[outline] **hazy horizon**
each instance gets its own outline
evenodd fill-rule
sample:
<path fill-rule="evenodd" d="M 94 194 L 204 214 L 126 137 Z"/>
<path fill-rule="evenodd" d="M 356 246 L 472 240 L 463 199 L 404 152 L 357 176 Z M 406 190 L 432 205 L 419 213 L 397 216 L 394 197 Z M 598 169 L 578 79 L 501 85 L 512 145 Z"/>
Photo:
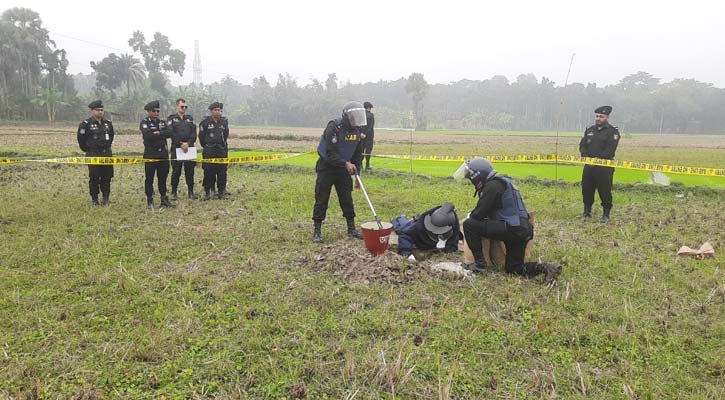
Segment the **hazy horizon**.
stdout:
<path fill-rule="evenodd" d="M 341 82 L 357 83 L 396 80 L 413 72 L 422 72 L 429 83 L 446 83 L 464 79 L 479 80 L 502 74 L 513 81 L 520 74 L 531 73 L 563 85 L 572 54 L 576 53 L 569 82 L 612 84 L 637 71 L 645 71 L 664 81 L 680 78 L 690 78 L 724 87 L 725 37 L 716 31 L 725 10 L 725 4 L 715 1 L 691 1 L 684 7 L 667 4 L 652 5 L 613 0 L 604 5 L 597 2 L 561 1 L 545 6 L 533 1 L 516 1 L 491 5 L 455 0 L 436 6 L 401 0 L 392 4 L 376 0 L 361 3 L 360 7 L 345 7 L 338 2 L 320 1 L 288 4 L 277 0 L 257 4 L 215 3 L 206 7 L 201 3 L 182 1 L 172 10 L 134 0 L 124 2 L 125 8 L 104 8 L 80 1 L 57 2 L 0 0 L 0 12 L 16 6 L 36 10 L 57 46 L 66 50 L 69 61 L 69 73 L 91 73 L 90 61 L 99 61 L 109 53 L 133 53 L 127 42 L 134 30 L 141 30 L 149 39 L 156 30 L 168 36 L 172 46 L 186 52 L 186 67 L 183 77 L 170 76 L 175 85 L 191 83 L 193 76 L 194 41 L 199 39 L 204 83 L 211 83 L 229 75 L 244 84 L 263 74 L 274 84 L 278 73 L 289 73 L 304 84 L 314 77 L 324 81 L 328 73 L 335 72 Z"/>

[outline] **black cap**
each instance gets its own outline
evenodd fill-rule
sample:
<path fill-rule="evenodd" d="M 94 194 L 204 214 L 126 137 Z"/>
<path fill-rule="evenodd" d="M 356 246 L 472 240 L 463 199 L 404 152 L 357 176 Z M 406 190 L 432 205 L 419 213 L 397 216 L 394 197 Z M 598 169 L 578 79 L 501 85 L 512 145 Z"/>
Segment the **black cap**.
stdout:
<path fill-rule="evenodd" d="M 95 100 L 88 104 L 88 108 L 91 109 L 104 108 L 103 104 L 101 100 Z"/>
<path fill-rule="evenodd" d="M 594 110 L 595 114 L 603 114 L 609 116 L 613 109 L 611 106 L 602 106 L 600 107 L 598 107 L 595 111 Z"/>
<path fill-rule="evenodd" d="M 212 110 L 216 108 L 223 109 L 223 103 L 219 102 L 214 102 L 210 104 L 208 108 L 210 110 Z"/>
<path fill-rule="evenodd" d="M 160 107 L 160 102 L 159 100 L 155 100 L 148 103 L 144 106 L 144 110 L 146 111 L 150 111 L 154 109 L 159 109 Z"/>
<path fill-rule="evenodd" d="M 364 105 L 363 105 L 365 109 L 367 109 L 374 108 L 372 104 L 372 103 L 366 101 L 365 103 L 364 101 Z"/>

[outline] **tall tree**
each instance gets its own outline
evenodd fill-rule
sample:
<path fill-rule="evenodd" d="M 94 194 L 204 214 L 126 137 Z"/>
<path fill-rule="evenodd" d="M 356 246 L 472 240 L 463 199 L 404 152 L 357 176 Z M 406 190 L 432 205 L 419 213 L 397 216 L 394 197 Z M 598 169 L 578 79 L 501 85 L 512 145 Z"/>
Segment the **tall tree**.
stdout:
<path fill-rule="evenodd" d="M 153 40 L 149 43 L 146 43 L 146 39 L 143 33 L 137 30 L 133 32 L 132 36 L 128 42 L 129 46 L 135 51 L 140 53 L 144 60 L 144 64 L 149 74 L 149 78 L 151 83 L 151 88 L 163 94 L 168 94 L 167 86 L 168 79 L 165 73 L 168 72 L 182 76 L 185 68 L 185 53 L 178 49 L 171 48 L 171 44 L 168 37 L 159 32 L 155 32 Z"/>
<path fill-rule="evenodd" d="M 422 120 L 421 116 L 422 110 L 422 103 L 427 93 L 429 86 L 422 73 L 412 73 L 408 78 L 405 88 L 406 92 L 411 95 L 413 103 L 414 112 L 416 120 L 416 127 L 419 128 L 424 129 L 426 125 L 426 122 Z"/>

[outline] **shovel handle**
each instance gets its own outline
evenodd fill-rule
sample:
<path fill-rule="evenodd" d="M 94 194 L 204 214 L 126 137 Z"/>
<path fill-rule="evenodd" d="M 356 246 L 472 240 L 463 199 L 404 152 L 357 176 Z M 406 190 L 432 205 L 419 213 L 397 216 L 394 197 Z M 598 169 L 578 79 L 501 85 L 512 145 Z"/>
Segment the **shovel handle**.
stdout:
<path fill-rule="evenodd" d="M 355 177 L 364 195 L 376 221 L 379 228 L 381 231 L 383 228 L 382 223 L 378 217 L 376 212 L 367 192 L 363 183 L 359 175 L 356 172 Z"/>

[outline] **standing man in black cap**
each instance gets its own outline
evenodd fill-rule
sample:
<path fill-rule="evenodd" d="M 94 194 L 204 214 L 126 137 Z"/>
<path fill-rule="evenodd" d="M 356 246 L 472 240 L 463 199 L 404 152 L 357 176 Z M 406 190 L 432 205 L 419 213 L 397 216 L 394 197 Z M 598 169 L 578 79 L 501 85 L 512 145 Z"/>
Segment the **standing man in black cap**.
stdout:
<path fill-rule="evenodd" d="M 222 116 L 223 112 L 223 103 L 218 102 L 214 102 L 208 106 L 211 115 L 205 118 L 199 125 L 199 140 L 203 148 L 203 158 L 207 159 L 228 157 L 228 146 L 227 142 L 229 134 L 228 120 Z M 216 183 L 218 199 L 222 199 L 228 196 L 226 189 L 227 177 L 227 164 L 219 163 L 203 163 L 202 166 L 204 173 L 203 181 L 204 193 L 204 200 L 211 200 L 211 193 Z"/>
<path fill-rule="evenodd" d="M 595 110 L 595 125 L 588 127 L 581 140 L 579 148 L 582 157 L 588 157 L 613 160 L 620 138 L 618 128 L 609 124 L 608 119 L 612 111 L 612 106 L 601 106 Z M 610 218 L 610 212 L 613 204 L 611 191 L 613 182 L 614 167 L 591 165 L 584 165 L 581 184 L 584 207 L 582 218 L 591 218 L 592 207 L 594 202 L 594 193 L 598 190 L 603 212 L 600 222 L 605 224 Z"/>
<path fill-rule="evenodd" d="M 171 115 L 167 119 L 167 125 L 172 133 L 172 144 L 171 148 L 172 168 L 172 176 L 171 180 L 172 190 L 172 200 L 177 200 L 178 196 L 177 191 L 181 175 L 182 168 L 184 169 L 185 179 L 188 189 L 188 195 L 190 199 L 196 199 L 194 192 L 194 170 L 196 162 L 191 160 L 187 160 L 177 161 L 176 149 L 181 149 L 185 154 L 190 147 L 194 147 L 195 142 L 197 138 L 197 128 L 191 116 L 186 113 L 188 108 L 185 99 L 181 98 L 176 100 L 176 113 Z"/>
<path fill-rule="evenodd" d="M 360 232 L 356 229 L 354 221 L 355 215 L 352 193 L 353 186 L 351 176 L 358 173 L 357 165 L 361 163 L 362 156 L 361 137 L 362 129 L 366 124 L 366 116 L 364 106 L 358 102 L 349 102 L 343 106 L 342 116 L 328 122 L 320 141 L 317 150 L 319 158 L 316 164 L 317 178 L 315 188 L 315 202 L 313 210 L 313 219 L 314 225 L 313 242 L 322 243 L 321 227 L 326 215 L 332 188 L 334 185 L 343 214 L 347 222 L 347 233 L 349 237 L 362 239 Z"/>
<path fill-rule="evenodd" d="M 104 107 L 101 100 L 96 100 L 87 105 L 91 113 L 91 117 L 81 122 L 79 125 L 77 133 L 77 139 L 80 149 L 85 152 L 86 157 L 111 157 L 112 153 L 111 148 L 114 137 L 114 131 L 112 122 L 104 118 Z M 94 206 L 99 206 L 99 201 L 98 196 L 100 191 L 103 196 L 100 205 L 107 205 L 110 201 L 110 190 L 111 180 L 114 174 L 114 170 L 113 165 L 88 165 L 89 173 L 89 192 Z"/>
<path fill-rule="evenodd" d="M 167 128 L 166 121 L 160 119 L 160 102 L 157 100 L 148 103 L 144 106 L 144 110 L 147 111 L 147 117 L 140 122 L 140 130 L 142 135 L 144 146 L 144 152 L 143 157 L 146 159 L 155 159 L 164 161 L 145 162 L 145 192 L 147 199 L 147 208 L 152 209 L 154 205 L 153 197 L 154 193 L 153 183 L 155 173 L 158 181 L 158 189 L 160 196 L 160 206 L 163 208 L 174 207 L 167 195 L 167 179 L 170 167 L 168 159 L 169 152 L 167 142 L 167 138 L 171 137 L 171 131 Z"/>
<path fill-rule="evenodd" d="M 373 149 L 374 141 L 374 126 L 375 122 L 374 115 L 372 112 L 373 106 L 370 102 L 364 102 L 364 106 L 366 113 L 367 125 L 363 128 L 364 137 L 362 143 L 362 149 L 366 163 L 365 170 L 370 170 L 370 160 Z"/>

